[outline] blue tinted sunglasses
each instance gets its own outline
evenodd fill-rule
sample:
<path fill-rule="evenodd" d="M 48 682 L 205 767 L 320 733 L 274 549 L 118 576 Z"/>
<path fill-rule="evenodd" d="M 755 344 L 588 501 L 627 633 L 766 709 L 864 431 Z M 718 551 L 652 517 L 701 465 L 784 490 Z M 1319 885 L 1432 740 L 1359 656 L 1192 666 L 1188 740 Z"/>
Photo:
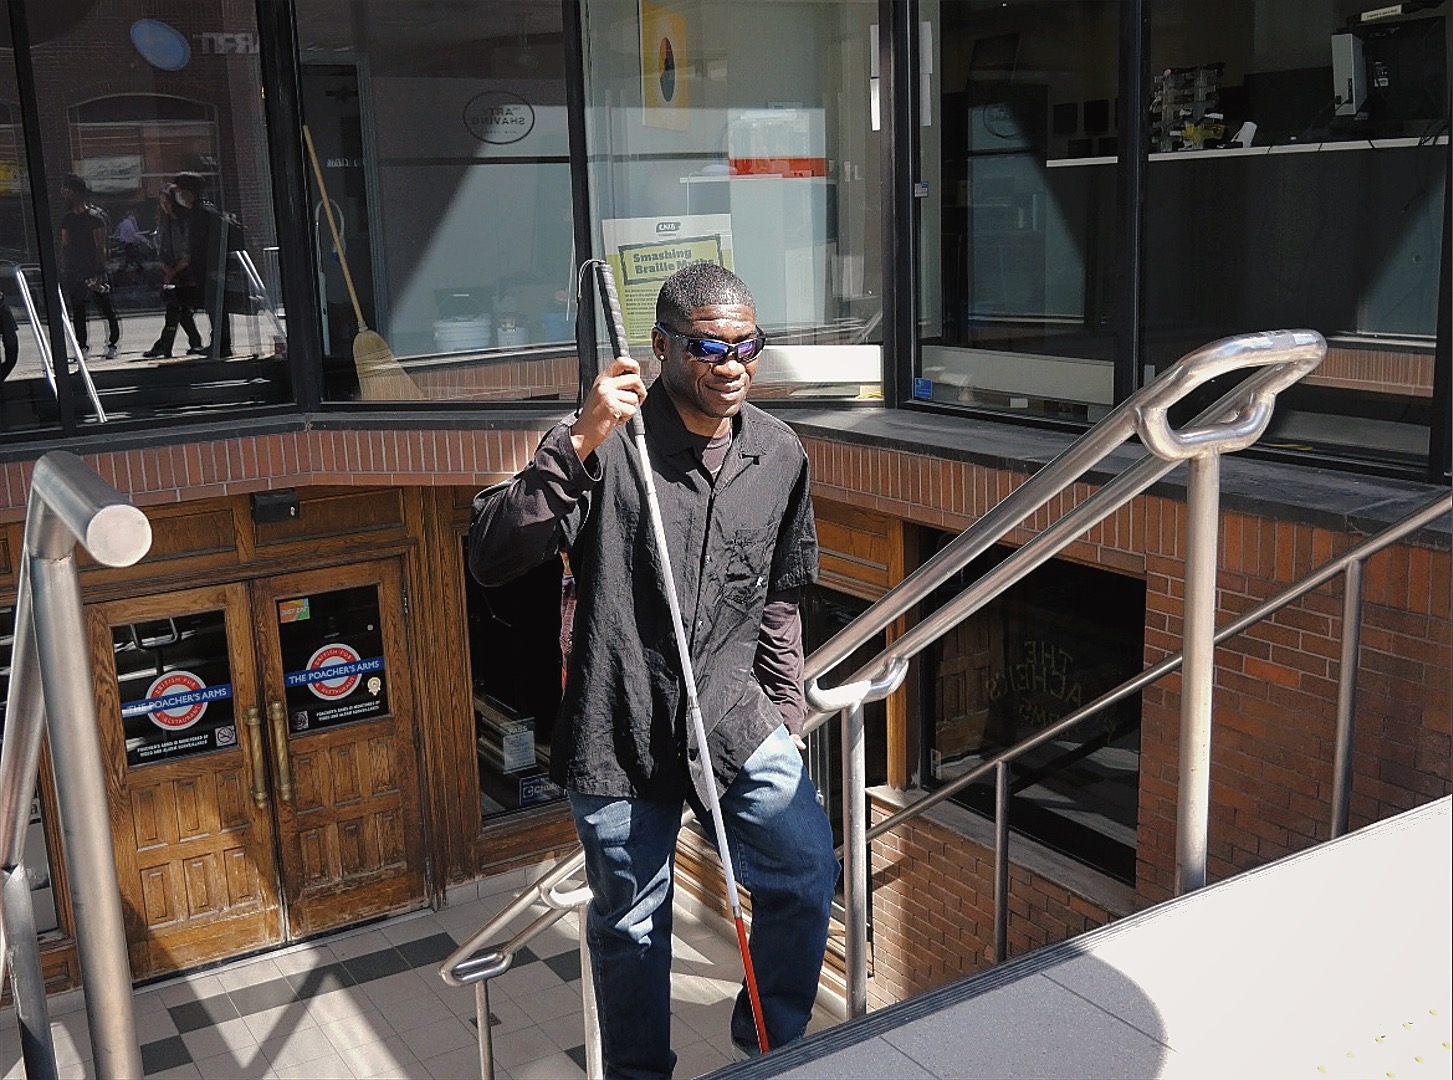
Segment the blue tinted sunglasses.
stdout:
<path fill-rule="evenodd" d="M 654 328 L 670 338 L 683 341 L 687 353 L 696 359 L 714 366 L 726 363 L 734 357 L 738 362 L 744 365 L 751 363 L 759 357 L 766 344 L 767 337 L 760 327 L 756 327 L 754 337 L 735 343 L 729 343 L 715 339 L 682 334 L 657 323 Z"/>

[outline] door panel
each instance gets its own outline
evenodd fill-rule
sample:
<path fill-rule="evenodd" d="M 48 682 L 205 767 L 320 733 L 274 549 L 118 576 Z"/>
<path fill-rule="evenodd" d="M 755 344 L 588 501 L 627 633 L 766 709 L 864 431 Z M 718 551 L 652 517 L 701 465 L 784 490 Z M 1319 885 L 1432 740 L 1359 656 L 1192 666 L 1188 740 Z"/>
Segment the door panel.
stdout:
<path fill-rule="evenodd" d="M 245 736 L 246 720 L 258 706 L 256 667 L 244 586 L 227 585 L 94 606 L 88 613 L 92 655 L 98 672 L 98 707 L 111 796 L 112 822 L 133 974 L 138 979 L 219 959 L 282 941 L 283 931 L 277 884 L 274 824 L 268 804 L 265 763 L 256 743 Z"/>
<path fill-rule="evenodd" d="M 415 727 L 402 612 L 400 571 L 397 562 L 379 562 L 268 579 L 254 585 L 254 613 L 272 738 L 286 751 L 276 757 L 290 789 L 277 798 L 281 867 L 291 933 L 300 937 L 424 903 L 423 832 L 415 760 Z"/>

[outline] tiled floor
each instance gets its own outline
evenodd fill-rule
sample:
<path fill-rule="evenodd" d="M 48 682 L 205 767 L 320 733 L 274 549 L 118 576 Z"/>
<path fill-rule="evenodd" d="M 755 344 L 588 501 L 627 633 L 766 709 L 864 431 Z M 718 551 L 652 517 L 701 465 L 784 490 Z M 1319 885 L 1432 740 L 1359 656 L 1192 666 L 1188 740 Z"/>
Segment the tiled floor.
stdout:
<path fill-rule="evenodd" d="M 133 1003 L 146 1076 L 207 1078 L 252 1077 L 384 1077 L 459 1078 L 479 1075 L 473 990 L 446 986 L 437 974 L 438 963 L 512 898 L 524 879 L 512 875 L 489 883 L 489 896 L 459 899 L 442 911 L 417 913 L 138 990 Z M 576 918 L 568 915 L 518 957 L 512 970 L 491 982 L 490 996 L 497 1078 L 562 1080 L 585 1076 Z M 735 944 L 678 907 L 673 994 L 673 1044 L 679 1056 L 677 1076 L 699 1076 L 732 1061 L 726 1026 L 741 973 Z M 73 992 L 49 1000 L 60 1077 L 93 1076 L 83 995 Z M 0 1076 L 24 1076 L 13 1014 L 0 1014 Z M 814 1021 L 813 1029 L 830 1022 L 824 1013 Z"/>

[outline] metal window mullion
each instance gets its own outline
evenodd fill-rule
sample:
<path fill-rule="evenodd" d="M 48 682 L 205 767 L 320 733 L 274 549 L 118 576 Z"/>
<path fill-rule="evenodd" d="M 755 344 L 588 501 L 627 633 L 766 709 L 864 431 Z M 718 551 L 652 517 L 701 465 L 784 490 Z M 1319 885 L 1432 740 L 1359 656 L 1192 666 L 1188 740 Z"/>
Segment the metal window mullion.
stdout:
<path fill-rule="evenodd" d="M 43 147 L 40 141 L 41 126 L 34 69 L 32 62 L 26 3 L 15 2 L 7 4 L 9 15 L 28 181 L 34 219 L 34 228 L 51 352 L 55 359 L 57 399 L 61 431 L 75 435 L 77 424 L 69 374 L 67 344 L 62 323 L 61 284 L 56 230 L 53 225 Z"/>
<path fill-rule="evenodd" d="M 881 290 L 883 301 L 883 363 L 882 390 L 885 408 L 893 408 L 908 397 L 916 365 L 916 301 L 917 261 L 916 208 L 913 196 L 913 178 L 917 168 L 913 62 L 917 49 L 917 3 L 913 0 L 880 0 L 878 11 L 879 26 L 880 146 L 880 265 L 884 268 Z"/>
<path fill-rule="evenodd" d="M 589 178 L 590 159 L 586 119 L 587 104 L 583 14 L 580 0 L 561 0 L 568 138 L 570 152 L 572 233 L 576 267 L 594 254 Z M 599 371 L 596 342 L 594 276 L 586 273 L 578 284 L 579 294 L 575 325 L 577 356 L 581 358 L 577 401 L 583 401 L 585 388 Z"/>
<path fill-rule="evenodd" d="M 278 238 L 311 236 L 307 178 L 304 172 L 300 70 L 294 0 L 256 0 L 256 23 L 259 35 L 259 58 L 263 83 L 267 149 L 272 186 L 274 225 Z M 315 288 L 317 274 L 310 243 L 279 243 L 278 262 L 283 302 L 288 315 L 287 347 L 295 401 L 305 412 L 317 411 L 322 397 L 321 315 Z"/>
<path fill-rule="evenodd" d="M 1133 0 L 1121 7 L 1119 73 L 1119 114 L 1116 217 L 1120 241 L 1117 271 L 1119 285 L 1112 310 L 1116 311 L 1112 376 L 1113 400 L 1118 405 L 1143 385 L 1145 296 L 1144 257 L 1148 148 L 1145 104 L 1149 61 L 1149 0 Z"/>

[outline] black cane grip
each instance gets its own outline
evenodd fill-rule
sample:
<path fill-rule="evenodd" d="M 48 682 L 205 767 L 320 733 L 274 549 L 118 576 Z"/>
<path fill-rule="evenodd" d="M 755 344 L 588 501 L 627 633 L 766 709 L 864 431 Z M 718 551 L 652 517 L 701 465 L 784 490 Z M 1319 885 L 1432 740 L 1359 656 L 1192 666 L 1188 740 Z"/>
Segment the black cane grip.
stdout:
<path fill-rule="evenodd" d="M 596 259 L 595 264 L 602 302 L 605 312 L 612 357 L 629 356 L 621 311 L 613 273 L 607 261 Z M 644 435 L 644 421 L 638 410 L 629 422 L 632 435 L 638 437 Z"/>
<path fill-rule="evenodd" d="M 612 357 L 629 356 L 625 331 L 613 274 L 609 264 L 604 260 L 596 260 L 596 270 L 605 312 Z"/>

